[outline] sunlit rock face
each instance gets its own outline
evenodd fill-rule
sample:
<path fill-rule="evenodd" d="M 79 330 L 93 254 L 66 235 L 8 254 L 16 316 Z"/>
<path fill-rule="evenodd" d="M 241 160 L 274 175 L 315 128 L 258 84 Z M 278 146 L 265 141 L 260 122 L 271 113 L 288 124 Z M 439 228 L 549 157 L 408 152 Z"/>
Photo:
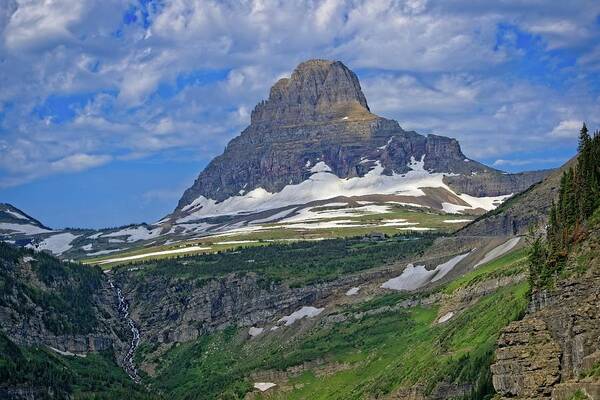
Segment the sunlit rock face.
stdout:
<path fill-rule="evenodd" d="M 223 154 L 215 158 L 199 176 L 193 185 L 183 195 L 174 214 L 178 218 L 196 209 L 190 205 L 200 198 L 221 202 L 235 196 L 244 196 L 256 189 L 276 194 L 291 185 L 297 185 L 309 179 L 315 173 L 314 166 L 323 162 L 330 172 L 342 179 L 362 177 L 377 167 L 383 168 L 381 174 L 386 176 L 401 175 L 411 171 L 413 160 L 422 161 L 424 170 L 430 173 L 445 173 L 444 182 L 459 193 L 464 193 L 479 197 L 504 195 L 519 192 L 544 176 L 539 174 L 507 175 L 465 157 L 457 140 L 437 135 L 424 136 L 412 131 L 404 131 L 396 121 L 380 117 L 371 112 L 356 75 L 339 61 L 311 60 L 298 65 L 289 78 L 280 79 L 272 88 L 268 99 L 259 103 L 252 113 L 250 125 L 228 144 Z"/>

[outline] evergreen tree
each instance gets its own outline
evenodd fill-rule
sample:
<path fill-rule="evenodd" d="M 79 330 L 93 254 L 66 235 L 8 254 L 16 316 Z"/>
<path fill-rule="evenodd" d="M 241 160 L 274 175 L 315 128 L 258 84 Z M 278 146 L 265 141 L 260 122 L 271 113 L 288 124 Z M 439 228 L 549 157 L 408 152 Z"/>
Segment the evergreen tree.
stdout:
<path fill-rule="evenodd" d="M 580 131 L 579 142 L 578 152 L 580 153 L 583 151 L 584 147 L 588 145 L 591 141 L 586 124 L 584 122 L 583 125 Z"/>

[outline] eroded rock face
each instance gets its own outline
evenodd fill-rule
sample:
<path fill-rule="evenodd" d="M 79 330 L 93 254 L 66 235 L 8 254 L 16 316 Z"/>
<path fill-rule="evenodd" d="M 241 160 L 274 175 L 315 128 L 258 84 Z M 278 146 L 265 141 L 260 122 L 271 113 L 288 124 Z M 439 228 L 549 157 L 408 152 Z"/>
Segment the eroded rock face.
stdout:
<path fill-rule="evenodd" d="M 553 288 L 538 289 L 533 292 L 528 313 L 523 320 L 515 322 L 505 329 L 498 342 L 497 361 L 492 367 L 494 386 L 499 393 L 507 398 L 531 399 L 536 398 L 569 399 L 579 390 L 592 399 L 596 399 L 600 383 L 597 378 L 587 376 L 589 371 L 600 362 L 600 267 L 597 260 L 599 240 L 597 233 L 593 232 L 584 246 L 585 250 L 570 256 L 567 269 L 570 277 L 559 280 Z"/>
<path fill-rule="evenodd" d="M 498 349 L 496 353 L 496 361 L 491 368 L 493 375 L 493 383 L 496 390 L 506 397 L 533 398 L 550 396 L 553 385 L 560 381 L 560 347 L 552 337 L 544 321 L 536 318 L 530 318 L 523 321 L 517 321 L 510 324 L 504 331 L 498 343 Z"/>
<path fill-rule="evenodd" d="M 191 341 L 203 334 L 210 333 L 232 324 L 244 326 L 260 325 L 297 310 L 300 306 L 311 305 L 328 296 L 337 288 L 346 287 L 358 277 L 337 280 L 333 282 L 296 288 L 291 288 L 284 284 L 268 283 L 255 273 L 249 273 L 244 275 L 233 274 L 220 278 L 211 279 L 202 283 L 191 281 L 163 279 L 142 280 L 132 279 L 125 274 L 115 277 L 123 286 L 125 294 L 130 301 L 132 316 L 139 324 L 141 335 L 144 341 L 164 343 Z"/>
<path fill-rule="evenodd" d="M 378 162 L 384 169 L 384 174 L 401 174 L 408 171 L 411 160 L 424 160 L 424 168 L 433 172 L 443 172 L 464 176 L 449 179 L 448 184 L 460 192 L 478 196 L 495 196 L 519 192 L 540 179 L 540 174 L 507 175 L 465 157 L 457 140 L 437 135 L 424 136 L 403 130 L 397 122 L 372 114 L 355 74 L 339 61 L 311 60 L 299 65 L 289 78 L 280 79 L 272 88 L 268 100 L 259 103 L 252 113 L 251 124 L 227 145 L 224 153 L 214 159 L 182 197 L 174 214 L 182 214 L 182 209 L 200 196 L 220 201 L 260 188 L 272 193 L 281 191 L 286 185 L 299 184 L 311 176 L 311 166 L 324 161 L 339 178 L 363 176 Z"/>
<path fill-rule="evenodd" d="M 356 75 L 342 63 L 325 60 L 310 60 L 299 65 L 290 78 L 282 78 L 271 88 L 269 99 L 258 104 L 250 116 L 252 125 L 270 127 L 295 125 L 328 121 L 337 117 L 342 118 L 351 112 L 369 115 L 369 108 Z"/>
<path fill-rule="evenodd" d="M 493 185 L 500 185 L 503 178 L 507 183 L 510 187 L 510 181 L 522 179 L 526 181 L 533 175 L 537 174 L 541 181 L 523 192 L 515 196 L 492 212 L 464 227 L 458 234 L 467 236 L 482 235 L 494 235 L 501 236 L 526 234 L 531 226 L 536 227 L 543 227 L 547 222 L 552 200 L 556 198 L 559 189 L 561 176 L 565 170 L 574 165 L 573 159 L 558 170 L 552 171 L 543 171 L 527 173 L 528 177 L 519 174 L 505 175 Z M 478 176 L 471 180 L 465 180 L 463 176 L 445 178 L 453 181 L 457 186 L 470 185 L 472 190 L 477 192 L 481 190 L 478 186 Z"/>

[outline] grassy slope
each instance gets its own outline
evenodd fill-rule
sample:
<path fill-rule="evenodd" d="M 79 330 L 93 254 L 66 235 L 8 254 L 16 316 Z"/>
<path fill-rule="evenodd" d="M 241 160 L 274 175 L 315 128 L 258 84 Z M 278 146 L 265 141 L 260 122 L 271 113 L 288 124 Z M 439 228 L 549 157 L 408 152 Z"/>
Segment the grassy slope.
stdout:
<path fill-rule="evenodd" d="M 472 394 L 479 398 L 490 389 L 489 366 L 498 334 L 503 327 L 523 313 L 526 307 L 528 287 L 525 281 L 499 290 L 482 298 L 473 306 L 444 324 L 434 323 L 438 313 L 438 305 L 386 312 L 333 324 L 319 324 L 305 332 L 298 332 L 294 326 L 272 333 L 264 334 L 253 340 L 246 340 L 245 332 L 238 332 L 233 328 L 200 339 L 196 342 L 175 346 L 162 357 L 155 384 L 174 399 L 209 398 L 241 398 L 254 381 L 248 377 L 252 372 L 269 371 L 283 371 L 292 366 L 308 365 L 302 373 L 290 374 L 282 390 L 268 393 L 269 398 L 296 399 L 359 399 L 385 396 L 400 388 L 407 388 L 419 383 L 429 392 L 439 382 L 476 382 L 479 392 Z M 522 253 L 513 252 L 469 274 L 449 291 L 468 286 L 475 280 L 493 276 L 500 271 L 511 274 L 523 271 Z M 367 302 L 339 309 L 344 314 L 394 304 L 407 296 L 400 294 L 387 294 Z M 316 364 L 327 366 L 327 374 L 318 372 L 324 369 Z"/>
<path fill-rule="evenodd" d="M 357 227 L 342 227 L 323 229 L 294 229 L 281 227 L 290 223 L 269 223 L 261 224 L 266 230 L 243 232 L 222 236 L 211 236 L 170 245 L 151 246 L 133 249 L 129 251 L 108 254 L 83 260 L 87 265 L 116 258 L 130 256 L 147 254 L 153 252 L 176 250 L 183 246 L 191 246 L 210 247 L 210 250 L 194 251 L 185 254 L 202 253 L 212 253 L 239 248 L 240 244 L 222 242 L 243 241 L 254 241 L 256 242 L 243 244 L 244 247 L 265 246 L 274 240 L 284 241 L 293 239 L 308 240 L 319 238 L 347 238 L 369 234 L 375 231 L 390 235 L 404 234 L 412 236 L 413 232 L 403 229 L 411 226 L 379 226 L 387 220 L 403 219 L 410 223 L 416 223 L 415 227 L 432 229 L 438 232 L 449 233 L 465 224 L 463 223 L 446 223 L 447 220 L 460 220 L 472 217 L 463 215 L 447 214 L 430 210 L 416 210 L 406 207 L 392 206 L 390 212 L 377 214 L 361 215 L 353 217 L 327 218 L 316 220 L 317 223 L 338 220 L 353 220 Z M 178 255 L 169 254 L 165 255 L 155 255 L 148 258 L 153 260 L 174 258 Z M 126 264 L 128 261 L 117 261 L 103 264 L 102 268 L 111 268 L 117 265 Z M 369 226 L 358 226 L 362 224 L 372 224 Z"/>

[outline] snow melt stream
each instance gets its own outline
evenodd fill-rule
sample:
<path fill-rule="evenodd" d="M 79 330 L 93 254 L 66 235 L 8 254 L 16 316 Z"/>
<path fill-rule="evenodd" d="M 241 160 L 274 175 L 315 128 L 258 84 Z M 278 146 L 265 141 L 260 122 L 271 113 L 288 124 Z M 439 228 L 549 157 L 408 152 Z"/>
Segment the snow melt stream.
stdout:
<path fill-rule="evenodd" d="M 130 328 L 132 335 L 132 337 L 129 348 L 124 358 L 124 368 L 126 372 L 134 382 L 139 383 L 141 381 L 134 363 L 133 359 L 135 351 L 139 344 L 140 340 L 140 336 L 139 331 L 129 313 L 129 305 L 120 288 L 116 286 L 111 278 L 109 278 L 109 283 L 112 289 L 115 290 L 118 300 L 118 311 L 122 319 L 126 321 Z"/>

